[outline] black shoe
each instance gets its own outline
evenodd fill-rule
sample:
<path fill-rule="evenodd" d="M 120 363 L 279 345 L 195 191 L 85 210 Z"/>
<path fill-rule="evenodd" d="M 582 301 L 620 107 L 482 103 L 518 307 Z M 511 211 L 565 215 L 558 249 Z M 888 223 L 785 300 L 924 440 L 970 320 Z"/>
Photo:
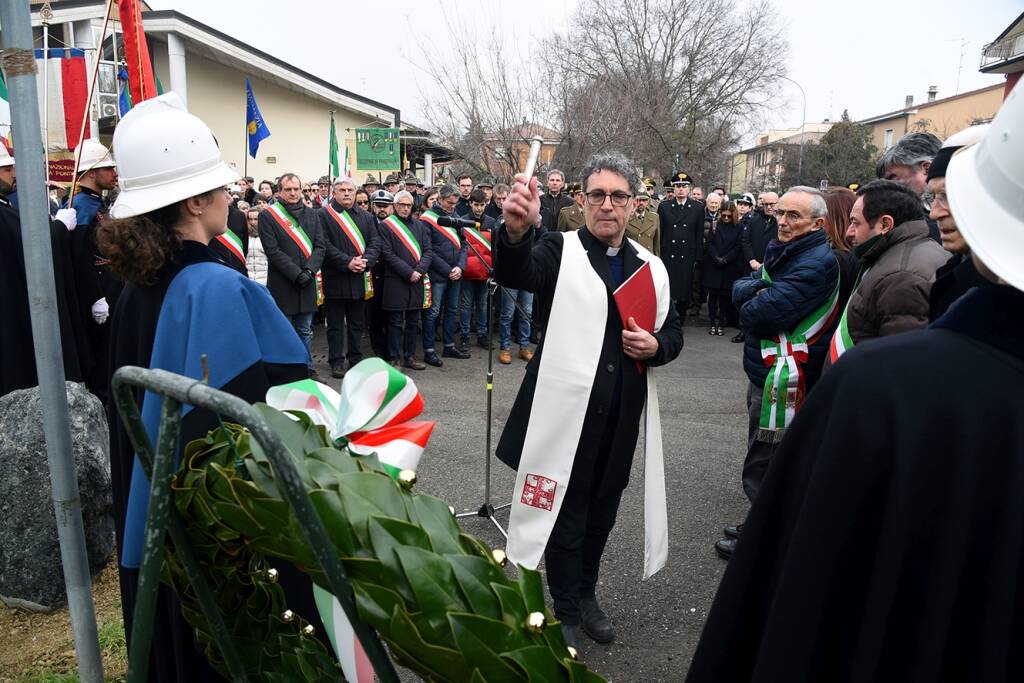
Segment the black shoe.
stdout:
<path fill-rule="evenodd" d="M 735 539 L 739 538 L 742 532 L 743 524 L 739 523 L 734 525 L 727 525 L 723 528 L 723 532 L 726 538 Z"/>
<path fill-rule="evenodd" d="M 454 346 L 445 346 L 442 354 L 444 358 L 468 359 L 471 357 L 469 352 L 457 348 Z"/>
<path fill-rule="evenodd" d="M 331 363 L 331 376 L 335 378 L 343 378 L 345 374 L 345 365 L 343 361 L 339 361 L 337 362 Z"/>
<path fill-rule="evenodd" d="M 605 612 L 600 608 L 595 597 L 580 599 L 581 623 L 583 631 L 594 641 L 603 644 L 611 643 L 615 637 L 615 632 L 613 626 Z"/>
<path fill-rule="evenodd" d="M 439 367 L 443 366 L 443 361 L 438 356 L 435 351 L 429 351 L 424 354 L 424 362 L 428 365 L 435 367 Z M 447 352 L 444 354 L 447 355 Z"/>
<path fill-rule="evenodd" d="M 731 343 L 741 343 L 745 341 L 746 337 L 745 333 L 743 331 L 739 331 L 735 336 L 731 338 Z"/>
<path fill-rule="evenodd" d="M 469 343 L 469 338 L 466 336 L 462 336 L 459 341 L 457 347 L 459 351 L 463 352 L 468 353 Z"/>
<path fill-rule="evenodd" d="M 578 653 L 580 648 L 579 641 L 579 626 L 562 623 L 560 625 L 562 634 L 567 646 L 575 649 Z"/>
<path fill-rule="evenodd" d="M 716 328 L 716 332 L 717 336 L 724 336 L 724 328 L 720 326 Z"/>
<path fill-rule="evenodd" d="M 708 334 L 713 337 L 716 333 L 716 327 L 712 325 L 708 329 Z"/>
<path fill-rule="evenodd" d="M 477 335 L 477 346 L 486 350 L 490 350 L 492 347 L 491 343 L 489 339 L 486 335 Z"/>
<path fill-rule="evenodd" d="M 731 559 L 736 547 L 738 539 L 732 538 L 725 538 L 716 542 L 715 549 L 718 555 L 723 559 L 727 560 Z"/>
<path fill-rule="evenodd" d="M 425 364 L 414 357 L 409 357 L 404 360 L 402 365 L 406 368 L 416 370 L 423 370 L 427 367 Z"/>

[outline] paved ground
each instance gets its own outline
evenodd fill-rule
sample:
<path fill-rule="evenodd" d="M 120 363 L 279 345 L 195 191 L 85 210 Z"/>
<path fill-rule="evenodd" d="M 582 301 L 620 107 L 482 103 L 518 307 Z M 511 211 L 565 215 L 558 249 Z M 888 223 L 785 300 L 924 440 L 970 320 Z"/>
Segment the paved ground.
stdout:
<path fill-rule="evenodd" d="M 598 595 L 618 630 L 617 642 L 605 647 L 584 639 L 582 656 L 591 668 L 612 681 L 680 681 L 684 677 L 724 567 L 712 549 L 724 523 L 741 520 L 747 507 L 739 485 L 739 471 L 745 447 L 745 378 L 740 363 L 740 345 L 729 343 L 733 330 L 724 337 L 709 337 L 704 327 L 686 327 L 684 349 L 677 361 L 658 371 L 665 453 L 670 529 L 670 558 L 667 566 L 648 581 L 641 581 L 643 537 L 642 502 L 642 457 L 638 457 L 604 559 Z M 410 372 L 426 399 L 426 417 L 438 422 L 419 471 L 419 489 L 447 500 L 459 510 L 477 510 L 484 498 L 485 389 L 486 351 L 473 347 L 471 360 L 446 359 L 444 368 Z M 495 357 L 494 438 L 496 443 L 522 378 L 524 363 L 515 357 L 511 366 L 501 366 Z M 515 473 L 492 457 L 492 498 L 495 504 L 508 503 Z M 494 546 L 504 546 L 500 533 L 483 518 L 462 519 L 463 528 Z M 323 335 L 318 333 L 314 356 L 324 353 Z M 328 371 L 322 356 L 316 360 L 322 375 Z M 506 509 L 498 514 L 503 525 L 509 520 Z"/>

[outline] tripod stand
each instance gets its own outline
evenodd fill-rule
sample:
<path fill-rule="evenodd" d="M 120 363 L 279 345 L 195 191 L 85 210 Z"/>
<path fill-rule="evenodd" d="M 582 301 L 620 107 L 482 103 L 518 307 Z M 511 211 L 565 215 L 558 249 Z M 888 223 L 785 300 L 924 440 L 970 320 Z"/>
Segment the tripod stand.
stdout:
<path fill-rule="evenodd" d="M 480 507 L 476 510 L 465 511 L 455 515 L 457 519 L 476 517 L 484 518 L 490 521 L 507 540 L 508 534 L 495 517 L 496 511 L 510 507 L 512 502 L 496 506 L 491 501 L 491 455 L 493 411 L 493 392 L 494 382 L 493 377 L 494 323 L 498 321 L 499 311 L 498 307 L 499 291 L 508 295 L 507 291 L 496 282 L 493 269 L 483 257 L 470 239 L 464 237 L 464 232 L 459 230 L 469 247 L 487 270 L 488 278 L 486 282 L 489 300 L 488 339 L 488 359 L 486 375 L 486 431 L 484 461 L 485 467 L 484 498 Z M 516 299 L 512 298 L 513 303 L 523 319 L 532 322 L 529 315 L 520 305 Z"/>

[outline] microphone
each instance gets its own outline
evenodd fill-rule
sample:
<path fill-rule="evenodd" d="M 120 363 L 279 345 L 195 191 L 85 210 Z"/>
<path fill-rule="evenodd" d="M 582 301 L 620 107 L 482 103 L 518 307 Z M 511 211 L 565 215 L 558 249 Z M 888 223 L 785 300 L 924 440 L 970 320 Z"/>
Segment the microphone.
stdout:
<path fill-rule="evenodd" d="M 443 227 L 466 228 L 473 228 L 479 225 L 476 221 L 461 218 L 445 216 L 439 216 L 436 220 L 437 224 Z"/>

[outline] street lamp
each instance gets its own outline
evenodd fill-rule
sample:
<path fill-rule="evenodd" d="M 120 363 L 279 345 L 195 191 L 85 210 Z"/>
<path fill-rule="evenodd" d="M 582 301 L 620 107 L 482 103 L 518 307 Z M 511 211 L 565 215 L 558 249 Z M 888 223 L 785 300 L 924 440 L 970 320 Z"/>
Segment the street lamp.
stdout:
<path fill-rule="evenodd" d="M 781 79 L 786 80 L 797 86 L 801 93 L 803 105 L 801 129 L 801 135 L 798 165 L 798 183 L 802 183 L 802 166 L 804 150 L 805 129 L 806 119 L 806 96 L 804 90 L 801 85 L 791 78 L 784 76 L 780 76 Z"/>

